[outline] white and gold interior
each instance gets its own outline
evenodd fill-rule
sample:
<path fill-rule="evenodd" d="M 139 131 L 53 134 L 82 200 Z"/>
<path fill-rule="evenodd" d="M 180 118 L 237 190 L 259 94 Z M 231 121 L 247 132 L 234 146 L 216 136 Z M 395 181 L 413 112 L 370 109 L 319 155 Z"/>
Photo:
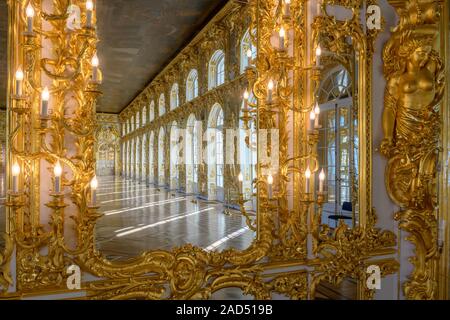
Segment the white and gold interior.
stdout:
<path fill-rule="evenodd" d="M 7 70 L 5 101 L 0 101 L 0 225 L 0 299 L 42 298 L 79 299 L 399 299 L 449 299 L 450 236 L 448 199 L 448 84 L 445 80 L 449 50 L 449 3 L 436 0 L 269 0 L 227 1 L 164 65 L 119 112 L 105 112 L 102 92 L 113 92 L 101 62 L 111 58 L 99 51 L 102 35 L 99 12 L 101 0 L 7 0 Z M 78 266 L 83 274 L 80 288 L 68 288 L 71 266 Z M 370 271 L 374 266 L 380 270 L 381 283 L 374 289 Z M 157 4 L 146 1 L 146 10 Z"/>

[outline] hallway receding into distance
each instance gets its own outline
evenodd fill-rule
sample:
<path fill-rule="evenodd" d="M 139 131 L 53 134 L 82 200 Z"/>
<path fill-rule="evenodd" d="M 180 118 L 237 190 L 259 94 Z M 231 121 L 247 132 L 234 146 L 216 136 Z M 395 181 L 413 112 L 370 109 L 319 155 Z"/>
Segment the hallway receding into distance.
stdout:
<path fill-rule="evenodd" d="M 135 257 L 144 251 L 153 250 L 169 250 L 190 243 L 210 251 L 228 249 L 226 248 L 246 249 L 254 239 L 255 235 L 246 224 L 245 219 L 239 211 L 230 209 L 225 213 L 225 208 L 222 203 L 213 201 L 204 201 L 193 196 L 175 192 L 131 180 L 115 176 L 99 177 L 98 204 L 103 217 L 98 221 L 96 228 L 96 236 L 97 248 L 111 260 L 120 260 Z"/>

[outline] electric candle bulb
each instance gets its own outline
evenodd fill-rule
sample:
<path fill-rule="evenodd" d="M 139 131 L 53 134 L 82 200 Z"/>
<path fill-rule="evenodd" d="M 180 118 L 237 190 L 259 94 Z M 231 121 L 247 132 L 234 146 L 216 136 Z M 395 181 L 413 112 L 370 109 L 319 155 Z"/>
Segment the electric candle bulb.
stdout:
<path fill-rule="evenodd" d="M 55 184 L 55 190 L 53 190 L 57 193 L 61 192 L 61 182 L 62 168 L 59 162 L 57 162 L 54 168 Z"/>
<path fill-rule="evenodd" d="M 282 50 L 282 52 L 285 48 L 285 43 L 284 45 L 285 39 L 285 31 L 283 27 L 281 27 L 279 31 L 280 50 Z"/>
<path fill-rule="evenodd" d="M 18 177 L 20 173 L 20 167 L 16 161 L 12 167 L 12 189 L 14 193 L 18 193 Z"/>
<path fill-rule="evenodd" d="M 322 169 L 319 175 L 319 192 L 323 192 L 323 186 L 325 178 L 325 173 L 323 169 Z"/>
<path fill-rule="evenodd" d="M 248 67 L 250 67 L 252 63 L 252 53 L 251 49 L 248 49 L 246 53 L 247 57 Z"/>
<path fill-rule="evenodd" d="M 288 0 L 285 0 L 285 16 L 290 16 L 290 2 L 292 1 Z"/>
<path fill-rule="evenodd" d="M 41 95 L 41 113 L 42 117 L 46 117 L 48 113 L 48 104 L 50 96 L 50 95 L 49 91 L 47 87 L 45 87 Z"/>
<path fill-rule="evenodd" d="M 92 80 L 93 82 L 97 82 L 98 80 L 98 72 L 99 60 L 97 54 L 95 53 L 91 61 L 91 64 L 93 68 L 92 73 Z"/>
<path fill-rule="evenodd" d="M 248 111 L 248 104 L 249 94 L 248 90 L 245 90 L 243 97 L 244 99 L 244 111 Z"/>
<path fill-rule="evenodd" d="M 314 109 L 315 119 L 314 126 L 315 128 L 319 128 L 320 126 L 319 127 L 319 122 L 320 108 L 318 103 L 317 101 Z"/>
<path fill-rule="evenodd" d="M 318 45 L 316 49 L 316 66 L 320 66 L 320 59 L 322 51 L 320 45 Z"/>
<path fill-rule="evenodd" d="M 96 202 L 96 191 L 98 187 L 98 181 L 95 175 L 94 177 L 90 182 L 91 190 L 91 200 L 92 204 L 95 204 Z"/>
<path fill-rule="evenodd" d="M 272 103 L 272 92 L 274 88 L 274 85 L 273 80 L 269 80 L 268 85 L 268 103 Z"/>
<path fill-rule="evenodd" d="M 16 95 L 20 97 L 22 94 L 22 82 L 24 78 L 24 74 L 21 68 L 19 67 L 15 74 L 16 82 Z"/>
<path fill-rule="evenodd" d="M 238 176 L 239 184 L 239 192 L 242 193 L 242 188 L 243 176 L 241 172 L 240 172 Z"/>
<path fill-rule="evenodd" d="M 305 172 L 305 181 L 306 179 L 305 189 L 306 193 L 309 193 L 310 185 L 311 172 L 309 166 L 309 164 Z"/>
<path fill-rule="evenodd" d="M 270 200 L 272 197 L 272 189 L 273 181 L 273 177 L 270 173 L 267 178 L 268 188 L 268 196 Z"/>
<path fill-rule="evenodd" d="M 87 0 L 86 3 L 86 11 L 87 9 L 86 16 L 86 25 L 87 27 L 91 27 L 92 25 L 92 18 L 93 8 L 94 6 L 92 0 Z"/>
<path fill-rule="evenodd" d="M 35 14 L 35 12 L 33 7 L 30 2 L 26 8 L 27 24 L 27 33 L 33 33 L 33 18 Z"/>

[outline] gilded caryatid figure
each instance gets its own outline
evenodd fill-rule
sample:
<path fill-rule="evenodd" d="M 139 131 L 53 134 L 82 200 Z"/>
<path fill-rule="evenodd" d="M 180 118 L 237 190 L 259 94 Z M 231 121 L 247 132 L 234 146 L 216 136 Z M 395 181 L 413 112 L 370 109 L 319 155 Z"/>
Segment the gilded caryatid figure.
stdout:
<path fill-rule="evenodd" d="M 443 81 L 444 71 L 443 66 L 437 54 L 432 48 L 430 38 L 408 40 L 399 47 L 397 53 L 398 69 L 388 81 L 386 91 L 383 121 L 384 139 L 382 143 L 381 151 L 391 160 L 388 167 L 389 194 L 396 203 L 402 206 L 423 206 L 426 199 L 422 198 L 432 194 L 434 175 L 436 168 L 439 134 L 439 111 L 438 106 L 443 94 Z M 432 201 L 432 197 L 427 199 Z"/>
<path fill-rule="evenodd" d="M 438 12 L 430 1 L 412 1 L 400 17 L 404 24 L 398 27 L 394 35 L 384 49 L 385 73 L 387 80 L 385 96 L 385 107 L 383 115 L 383 125 L 384 137 L 381 147 L 381 151 L 389 160 L 386 175 L 388 192 L 393 201 L 402 207 L 414 207 L 422 209 L 426 207 L 434 207 L 435 197 L 435 177 L 437 157 L 439 148 L 440 121 L 439 103 L 442 98 L 444 87 L 444 66 L 437 52 L 433 49 L 436 33 L 433 23 L 433 14 L 437 20 Z M 422 8 L 421 14 L 415 19 L 408 16 L 414 14 L 411 8 Z"/>

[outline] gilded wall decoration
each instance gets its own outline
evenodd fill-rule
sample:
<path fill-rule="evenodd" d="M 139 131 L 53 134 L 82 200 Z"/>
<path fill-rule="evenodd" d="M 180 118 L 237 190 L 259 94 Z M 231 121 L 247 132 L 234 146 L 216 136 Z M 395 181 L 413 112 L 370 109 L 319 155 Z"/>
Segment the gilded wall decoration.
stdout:
<path fill-rule="evenodd" d="M 205 122 L 214 103 L 219 102 L 228 110 L 238 111 L 237 98 L 230 102 L 227 96 L 234 96 L 245 87 L 251 88 L 258 101 L 248 116 L 258 123 L 259 129 L 279 129 L 280 135 L 279 167 L 275 172 L 275 196 L 270 198 L 267 191 L 268 182 L 262 166 L 258 167 L 257 185 L 258 189 L 257 237 L 246 250 L 209 251 L 187 244 L 169 251 L 161 250 L 148 251 L 132 259 L 120 263 L 109 260 L 96 249 L 94 228 L 100 216 L 97 205 L 92 203 L 90 183 L 95 173 L 95 133 L 99 125 L 94 110 L 99 91 L 97 83 L 91 81 L 93 69 L 90 63 L 98 41 L 95 29 L 84 27 L 69 34 L 65 27 L 66 0 L 41 0 L 54 6 L 51 14 L 42 10 L 42 2 L 35 0 L 36 28 L 47 21 L 50 28 L 33 37 L 26 35 L 11 48 L 21 60 L 9 63 L 12 71 L 23 65 L 25 69 L 25 99 L 10 93 L 15 105 L 10 123 L 12 148 L 11 156 L 26 168 L 20 183 L 26 194 L 11 192 L 7 204 L 15 214 L 14 228 L 10 238 L 16 249 L 18 292 L 38 293 L 48 289 L 65 289 L 66 267 L 74 262 L 95 279 L 82 284 L 88 299 L 181 299 L 210 298 L 213 293 L 224 288 L 235 287 L 260 299 L 270 299 L 275 292 L 294 299 L 311 299 L 317 283 L 321 280 L 337 282 L 344 277 L 354 277 L 362 284 L 365 279 L 364 266 L 371 260 L 381 264 L 384 276 L 396 271 L 396 261 L 380 259 L 376 256 L 391 254 L 395 239 L 392 234 L 375 228 L 375 216 L 370 207 L 370 192 L 365 199 L 359 228 L 350 229 L 342 224 L 332 232 L 312 218 L 319 216 L 323 199 L 322 194 L 315 195 L 300 191 L 304 186 L 305 160 L 316 156 L 310 142 L 306 142 L 307 90 L 303 83 L 309 78 L 302 68 L 312 64 L 305 59 L 308 46 L 302 29 L 306 24 L 306 8 L 303 0 L 291 0 L 291 18 L 280 16 L 280 2 L 251 0 L 248 4 L 231 1 L 198 37 L 208 36 L 208 53 L 218 46 L 218 42 L 227 41 L 223 46 L 229 55 L 230 37 L 221 37 L 225 31 L 223 20 L 233 15 L 233 23 L 243 23 L 237 16 L 244 10 L 250 15 L 250 28 L 255 29 L 258 36 L 256 67 L 212 90 L 202 92 L 199 97 L 170 112 L 169 104 L 171 77 L 164 76 L 167 70 L 188 70 L 193 67 L 175 68 L 173 63 L 134 101 L 119 115 L 123 124 L 153 100 L 157 111 L 159 94 L 164 92 L 166 99 L 166 114 L 122 137 L 128 155 L 138 140 L 152 132 L 157 137 L 159 127 L 166 127 L 166 146 L 169 140 L 167 125 L 176 120 L 184 127 L 187 115 L 193 113 Z M 62 184 L 68 196 L 57 192 L 51 193 L 47 202 L 50 224 L 39 219 L 41 212 L 39 206 L 29 206 L 29 188 L 54 184 L 53 177 L 48 181 L 32 171 L 33 167 L 52 170 L 58 160 L 71 174 L 62 175 Z M 39 104 L 41 71 L 50 77 L 52 86 L 52 114 L 43 118 L 29 106 Z M 287 45 L 295 48 L 293 56 L 275 49 L 270 39 L 281 20 L 294 34 L 293 42 Z M 23 30 L 25 22 L 23 18 L 25 1 L 10 1 L 13 30 Z M 40 41 L 44 34 L 51 40 L 47 45 L 56 52 L 56 57 L 41 59 Z M 204 56 L 200 53 L 199 62 L 200 87 L 207 87 Z M 9 285 L 7 264 L 3 263 L 0 270 L 3 277 L 0 286 L 5 290 Z M 269 78 L 277 82 L 273 101 L 266 100 Z M 295 272 L 280 272 L 270 277 L 263 273 L 273 267 L 281 269 L 296 266 Z M 127 174 L 143 170 L 126 158 Z M 370 115 L 370 98 L 362 93 L 360 102 Z M 226 116 L 225 123 L 235 123 L 240 116 L 237 111 Z M 370 141 L 361 136 L 362 148 L 370 155 Z M 65 110 L 65 98 L 75 96 L 73 108 Z M 372 294 L 360 286 L 359 298 L 370 298 Z M 364 71 L 360 76 L 361 84 L 370 83 L 371 79 Z M 291 155 L 287 145 L 289 141 L 300 144 Z M 290 207 L 289 188 L 295 188 L 294 205 Z M 81 7 L 84 22 L 86 11 L 82 0 L 73 0 Z M 323 27 L 335 26 L 331 19 L 322 19 Z M 351 3 L 352 9 L 358 13 L 363 2 Z M 22 144 L 31 136 L 34 142 L 33 148 Z M 288 76 L 292 71 L 297 82 L 294 87 Z M 69 212 L 74 224 L 65 225 Z M 313 73 L 313 80 L 321 76 L 319 71 Z M 288 128 L 293 112 L 296 120 Z M 207 174 L 206 168 L 201 168 L 201 177 Z M 371 56 L 364 52 L 368 65 Z M 19 39 L 19 35 L 11 33 L 12 39 Z M 67 243 L 73 231 L 73 243 Z M 184 53 L 189 54 L 192 47 L 188 46 Z M 313 280 L 313 286 L 307 281 L 310 275 Z M 308 247 L 313 239 L 314 250 Z M 14 75 L 10 73 L 10 82 L 14 81 Z M 220 40 L 211 36 L 221 34 Z M 48 146 L 45 137 L 52 139 Z M 231 184 L 236 177 L 228 177 Z M 361 187 L 365 195 L 368 188 Z M 178 80 L 185 79 L 185 73 Z"/>
<path fill-rule="evenodd" d="M 411 0 L 393 4 L 400 18 L 399 24 L 393 29 L 391 38 L 384 47 L 384 73 L 387 81 L 383 119 L 384 139 L 381 146 L 381 151 L 388 159 L 385 175 L 386 188 L 390 197 L 401 209 L 394 216 L 399 222 L 399 227 L 409 233 L 408 240 L 415 245 L 416 255 L 410 259 L 415 268 L 403 287 L 405 295 L 408 299 L 435 299 L 437 294 L 438 261 L 440 256 L 438 239 L 437 202 L 437 162 L 440 149 L 441 121 L 440 105 L 445 87 L 444 64 L 436 48 L 436 44 L 441 6 L 440 1 L 425 1 Z"/>

